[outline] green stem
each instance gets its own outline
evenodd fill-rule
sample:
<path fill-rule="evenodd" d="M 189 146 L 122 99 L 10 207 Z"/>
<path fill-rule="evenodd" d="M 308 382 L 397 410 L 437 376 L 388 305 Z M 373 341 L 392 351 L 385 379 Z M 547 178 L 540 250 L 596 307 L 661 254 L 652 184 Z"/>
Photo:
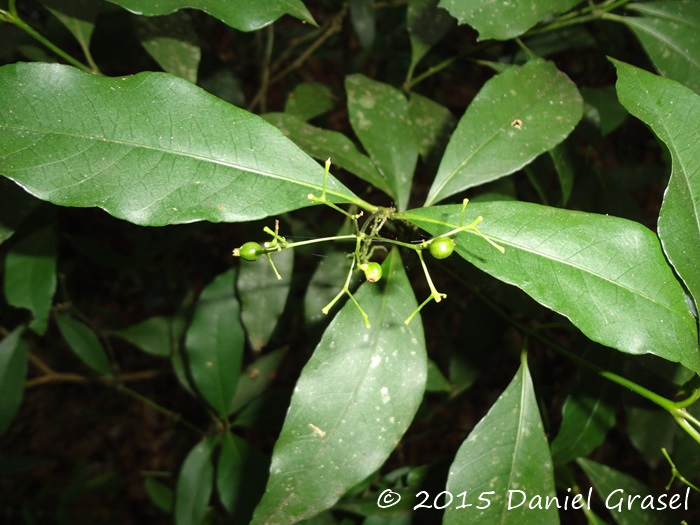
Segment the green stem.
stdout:
<path fill-rule="evenodd" d="M 29 25 L 23 21 L 17 12 L 16 7 L 16 0 L 10 0 L 9 7 L 9 11 L 0 10 L 0 19 L 12 24 L 25 32 L 56 54 L 74 66 L 88 73 L 95 73 L 96 71 L 69 55 Z"/>

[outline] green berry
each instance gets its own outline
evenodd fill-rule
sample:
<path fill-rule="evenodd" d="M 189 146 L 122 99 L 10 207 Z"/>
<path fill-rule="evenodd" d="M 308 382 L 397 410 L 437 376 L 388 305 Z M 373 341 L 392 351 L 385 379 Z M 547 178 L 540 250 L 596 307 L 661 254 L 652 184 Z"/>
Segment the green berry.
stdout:
<path fill-rule="evenodd" d="M 382 276 L 382 269 L 381 265 L 375 262 L 365 263 L 360 268 L 364 270 L 365 276 L 368 282 L 376 282 L 380 280 Z"/>
<path fill-rule="evenodd" d="M 429 248 L 431 254 L 434 258 L 439 259 L 444 259 L 448 257 L 453 253 L 455 242 L 452 238 L 448 237 L 437 237 L 430 243 Z"/>
<path fill-rule="evenodd" d="M 242 258 L 248 261 L 253 261 L 257 259 L 264 254 L 264 250 L 259 243 L 250 241 L 244 244 L 238 250 L 238 255 Z"/>

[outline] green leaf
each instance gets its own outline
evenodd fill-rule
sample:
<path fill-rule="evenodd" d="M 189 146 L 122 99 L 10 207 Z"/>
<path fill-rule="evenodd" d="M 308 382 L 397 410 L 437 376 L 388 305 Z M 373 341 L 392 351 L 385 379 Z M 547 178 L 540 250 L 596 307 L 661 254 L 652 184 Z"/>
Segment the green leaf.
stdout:
<path fill-rule="evenodd" d="M 604 345 L 632 354 L 651 353 L 668 360 L 679 362 L 694 371 L 700 371 L 700 355 L 698 351 L 696 324 L 685 298 L 684 292 L 665 260 L 657 236 L 640 224 L 615 217 L 558 209 L 522 202 L 485 202 L 470 204 L 465 224 L 469 224 L 477 216 L 485 217 L 478 229 L 505 248 L 505 254 L 500 253 L 478 236 L 463 232 L 456 236 L 456 252 L 479 268 L 504 282 L 518 286 L 540 303 L 569 318 L 587 337 Z M 435 235 L 447 232 L 460 223 L 461 205 L 421 208 L 404 214 L 404 218 Z"/>
<path fill-rule="evenodd" d="M 609 400 L 612 383 L 589 373 L 581 375 L 581 381 L 576 386 L 573 393 L 567 397 L 563 407 L 562 422 L 558 433 L 551 445 L 551 452 L 553 460 L 556 465 L 563 465 L 574 459 L 588 455 L 604 441 L 608 432 L 615 424 L 615 409 Z"/>
<path fill-rule="evenodd" d="M 201 54 L 197 35 L 192 25 L 192 20 L 189 14 L 185 12 L 177 12 L 167 16 L 146 18 L 142 17 L 134 17 L 133 22 L 136 35 L 142 45 L 155 61 L 167 72 L 185 79 L 192 83 L 196 83 L 198 70 Z"/>
<path fill-rule="evenodd" d="M 72 350 L 80 360 L 99 374 L 109 376 L 112 374 L 108 358 L 105 350 L 94 332 L 87 326 L 80 321 L 60 312 L 56 312 L 54 316 L 60 332 Z"/>
<path fill-rule="evenodd" d="M 145 352 L 155 356 L 170 357 L 173 352 L 173 320 L 165 316 L 157 316 L 145 320 L 142 322 L 127 328 L 113 332 L 117 336 L 129 342 Z"/>
<path fill-rule="evenodd" d="M 310 281 L 304 300 L 304 311 L 307 322 L 311 324 L 321 322 L 330 318 L 321 311 L 335 297 L 339 290 L 340 283 L 343 283 L 350 269 L 351 260 L 346 252 L 338 250 L 334 250 L 325 254 L 323 259 L 316 269 Z M 359 282 L 359 273 L 355 274 L 349 289 L 354 290 Z M 337 309 L 338 305 L 333 308 Z M 351 233 L 347 231 L 343 233 Z"/>
<path fill-rule="evenodd" d="M 29 325 L 30 329 L 39 335 L 43 335 L 46 331 L 52 302 L 56 287 L 56 234 L 53 226 L 46 226 L 25 236 L 14 244 L 7 254 L 5 261 L 4 290 L 6 300 L 10 305 L 22 308 L 26 308 L 32 312 L 33 318 Z"/>
<path fill-rule="evenodd" d="M 407 25 L 412 51 L 410 68 L 411 72 L 419 62 L 438 41 L 442 39 L 453 25 L 453 20 L 447 11 L 438 8 L 438 0 L 409 0 L 407 14 Z"/>
<path fill-rule="evenodd" d="M 615 86 L 609 86 L 602 88 L 593 88 L 585 86 L 581 88 L 581 94 L 585 101 L 585 113 L 584 118 L 592 123 L 600 129 L 600 133 L 604 137 L 611 133 L 621 125 L 628 116 L 628 111 L 619 103 Z"/>
<path fill-rule="evenodd" d="M 97 17 L 101 8 L 101 2 L 97 2 L 93 0 L 41 0 L 41 2 L 74 36 L 80 45 L 84 53 L 87 57 L 91 56 L 89 50 L 92 35 Z"/>
<path fill-rule="evenodd" d="M 228 432 L 223 436 L 217 470 L 216 486 L 222 504 L 228 513 L 236 518 L 236 523 L 249 523 L 254 508 L 264 490 L 269 464 L 268 458 L 246 441 L 234 434 Z"/>
<path fill-rule="evenodd" d="M 468 24 L 479 32 L 479 40 L 491 39 L 506 40 L 516 37 L 524 33 L 540 21 L 549 16 L 567 11 L 580 2 L 580 0 L 538 0 L 534 2 L 530 0 L 512 0 L 505 2 L 495 2 L 491 1 L 485 4 L 483 0 L 441 0 L 439 6 L 446 9 L 462 24 Z"/>
<path fill-rule="evenodd" d="M 424 162 L 429 163 L 435 158 L 439 159 L 443 152 L 456 123 L 456 120 L 450 111 L 445 107 L 432 100 L 415 93 L 410 93 L 409 111 L 414 130 L 414 134 L 418 142 L 419 152 Z"/>
<path fill-rule="evenodd" d="M 211 437 L 200 442 L 190 451 L 183 464 L 177 482 L 175 504 L 175 525 L 203 525 L 206 512 L 213 488 L 214 478 L 214 469 L 211 457 L 216 443 L 216 437 Z"/>
<path fill-rule="evenodd" d="M 229 408 L 229 414 L 236 412 L 260 395 L 266 390 L 277 376 L 278 369 L 287 352 L 283 347 L 259 358 L 249 365 L 239 380 L 236 391 Z"/>
<path fill-rule="evenodd" d="M 428 364 L 427 371 L 426 392 L 437 392 L 448 393 L 453 390 L 452 386 L 442 373 L 434 361 L 429 359 Z"/>
<path fill-rule="evenodd" d="M 270 478 L 263 499 L 257 508 L 252 523 L 270 525 L 291 524 L 329 508 L 348 490 L 378 469 L 396 446 L 412 419 L 423 396 L 426 378 L 425 344 L 422 326 L 417 317 L 407 327 L 403 322 L 417 305 L 397 251 L 392 251 L 383 263 L 383 282 L 375 284 L 366 282 L 359 288 L 356 299 L 370 318 L 372 328 L 365 330 L 355 304 L 348 300 L 326 330 L 320 343 L 302 372 L 295 389 L 284 426 L 273 453 Z"/>
<path fill-rule="evenodd" d="M 458 508 L 458 504 L 448 505 L 443 522 L 446 525 L 475 524 L 494 524 L 542 525 L 559 523 L 556 507 L 545 509 L 544 498 L 555 496 L 553 471 L 548 446 L 540 416 L 532 382 L 525 358 L 521 367 L 507 388 L 462 444 L 450 468 L 446 490 L 456 496 L 466 490 L 465 504 L 471 508 Z M 539 497 L 541 501 L 539 507 L 529 508 Z M 525 496 L 528 501 L 519 506 Z M 488 506 L 479 496 L 490 502 Z M 458 497 L 459 505 L 464 502 Z"/>
<path fill-rule="evenodd" d="M 285 113 L 293 115 L 304 121 L 308 121 L 333 109 L 335 105 L 333 95 L 329 87 L 321 83 L 302 83 L 297 86 L 292 93 L 290 93 L 285 104 Z"/>
<path fill-rule="evenodd" d="M 651 525 L 674 524 L 679 523 L 668 510 L 660 509 L 660 495 L 654 495 L 650 488 L 634 478 L 601 464 L 582 458 L 577 461 L 590 480 L 615 521 L 619 525 Z M 657 508 L 648 506 L 653 498 Z M 672 495 L 665 499 L 666 506 L 670 503 Z M 685 492 L 684 490 L 680 500 L 680 505 Z M 635 496 L 641 496 L 631 500 Z"/>
<path fill-rule="evenodd" d="M 574 128 L 581 118 L 583 110 L 582 99 L 574 83 L 550 62 L 536 60 L 521 66 L 512 66 L 486 82 L 461 119 L 447 147 L 434 182 L 429 193 L 426 204 L 435 203 L 468 188 L 488 182 L 512 173 L 523 167 L 540 154 L 552 148 L 564 140 Z"/>
<path fill-rule="evenodd" d="M 251 2 L 250 0 L 161 0 L 157 2 L 150 0 L 108 0 L 136 14 L 148 16 L 169 14 L 184 8 L 193 8 L 201 10 L 222 21 L 229 26 L 242 31 L 253 31 L 268 25 L 284 15 L 288 14 L 315 26 L 317 25 L 312 16 L 300 0 L 268 0 Z"/>
<path fill-rule="evenodd" d="M 290 289 L 293 272 L 294 250 L 288 249 L 272 254 L 272 259 L 283 280 L 278 280 L 266 256 L 253 261 L 241 261 L 237 283 L 237 288 L 241 303 L 241 320 L 245 329 L 248 340 L 253 350 L 259 352 L 269 341 L 284 310 Z"/>
<path fill-rule="evenodd" d="M 346 76 L 345 85 L 348 98 L 349 118 L 354 131 L 388 185 L 389 195 L 395 199 L 397 208 L 401 211 L 406 208 L 410 194 L 412 180 L 418 156 L 417 142 L 413 132 L 408 103 L 402 92 L 389 85 L 372 80 L 360 74 Z"/>
<path fill-rule="evenodd" d="M 356 145 L 347 137 L 341 133 L 316 127 L 304 122 L 296 116 L 284 113 L 268 113 L 262 117 L 275 126 L 310 156 L 324 161 L 330 157 L 333 164 L 350 172 L 372 185 L 390 195 L 392 191 L 371 160 L 357 149 Z"/>
<path fill-rule="evenodd" d="M 368 50 L 371 48 L 374 42 L 376 33 L 376 23 L 375 10 L 372 4 L 372 0 L 349 0 L 351 21 L 356 34 L 363 49 Z"/>
<path fill-rule="evenodd" d="M 235 269 L 231 269 L 215 278 L 202 292 L 195 308 L 192 322 L 187 332 L 185 343 L 185 352 L 192 380 L 201 395 L 222 417 L 226 417 L 237 386 L 240 373 L 244 342 L 243 330 L 239 320 L 240 310 L 238 302 L 234 293 Z"/>
<path fill-rule="evenodd" d="M 614 61 L 618 74 L 617 88 L 621 102 L 633 115 L 644 121 L 667 147 L 672 158 L 672 174 L 663 200 L 658 223 L 658 233 L 667 256 L 695 300 L 696 310 L 700 308 L 700 212 L 700 151 L 697 146 L 700 142 L 700 96 L 673 81 L 662 78 L 621 62 Z"/>
<path fill-rule="evenodd" d="M 323 182 L 323 169 L 261 118 L 223 102 L 184 80 L 163 73 L 146 73 L 118 78 L 106 78 L 87 74 L 66 66 L 34 63 L 3 66 L 0 70 L 0 93 L 14 104 L 0 106 L 0 171 L 37 197 L 64 206 L 99 207 L 118 217 L 141 225 L 161 225 L 206 220 L 214 222 L 251 220 L 307 206 L 309 191 L 320 194 Z M 330 176 L 327 197 L 333 201 L 360 200 Z"/>
<path fill-rule="evenodd" d="M 172 489 L 159 481 L 152 476 L 147 476 L 144 481 L 144 487 L 152 503 L 161 510 L 170 515 L 174 509 L 174 493 Z"/>
<path fill-rule="evenodd" d="M 12 236 L 18 228 L 25 220 L 37 207 L 40 201 L 34 198 L 14 183 L 8 179 L 0 178 L 0 245 Z"/>
<path fill-rule="evenodd" d="M 6 431 L 16 414 L 22 402 L 27 371 L 28 357 L 29 357 L 27 344 L 23 337 L 25 327 L 20 326 L 0 340 L 0 400 L 0 436 Z"/>
<path fill-rule="evenodd" d="M 626 429 L 630 443 L 640 452 L 651 467 L 656 468 L 660 462 L 665 461 L 661 449 L 673 450 L 674 439 L 678 434 L 679 426 L 666 410 L 654 408 L 627 407 Z"/>
<path fill-rule="evenodd" d="M 575 169 L 565 142 L 554 147 L 548 152 L 557 173 L 561 188 L 562 196 L 561 201 L 562 207 L 566 207 L 570 199 L 573 188 L 575 176 Z"/>
<path fill-rule="evenodd" d="M 619 20 L 628 26 L 638 38 L 657 69 L 663 75 L 677 81 L 700 94 L 700 3 L 693 0 L 664 0 L 666 1 L 627 4 L 626 8 L 639 12 L 644 16 L 637 17 L 615 17 L 614 20 Z"/>

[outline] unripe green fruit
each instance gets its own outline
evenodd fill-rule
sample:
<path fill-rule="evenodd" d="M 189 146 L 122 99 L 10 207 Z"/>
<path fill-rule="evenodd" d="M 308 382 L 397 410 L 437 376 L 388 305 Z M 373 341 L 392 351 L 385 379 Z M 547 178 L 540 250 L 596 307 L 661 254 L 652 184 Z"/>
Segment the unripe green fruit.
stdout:
<path fill-rule="evenodd" d="M 240 257 L 246 260 L 251 261 L 257 260 L 261 256 L 264 254 L 263 249 L 259 243 L 250 241 L 246 243 L 240 247 L 238 252 Z"/>
<path fill-rule="evenodd" d="M 380 280 L 382 276 L 382 269 L 381 265 L 375 262 L 369 262 L 371 263 L 366 263 L 361 266 L 365 274 L 367 281 L 372 282 L 376 282 Z"/>
<path fill-rule="evenodd" d="M 452 238 L 448 237 L 438 237 L 433 240 L 429 246 L 429 250 L 432 256 L 437 259 L 444 259 L 448 257 L 452 254 L 454 250 L 455 242 Z"/>

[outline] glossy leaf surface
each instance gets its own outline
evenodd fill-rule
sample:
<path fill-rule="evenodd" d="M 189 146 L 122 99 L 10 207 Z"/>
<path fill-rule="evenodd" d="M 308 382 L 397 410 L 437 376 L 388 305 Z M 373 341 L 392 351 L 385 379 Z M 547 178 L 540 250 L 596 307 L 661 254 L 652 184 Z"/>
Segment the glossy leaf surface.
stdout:
<path fill-rule="evenodd" d="M 679 82 L 700 94 L 700 3 L 694 0 L 665 0 L 665 1 L 629 4 L 627 7 L 643 16 L 625 17 L 621 20 L 632 30 L 639 39 L 647 53 L 660 73 Z"/>
<path fill-rule="evenodd" d="M 183 464 L 177 481 L 175 501 L 175 525 L 203 525 L 214 483 L 214 468 L 212 460 L 212 456 L 215 444 L 215 439 L 211 437 L 200 442 L 189 452 Z"/>
<path fill-rule="evenodd" d="M 552 463 L 527 363 L 524 359 L 521 367 L 511 383 L 464 441 L 450 467 L 446 490 L 455 495 L 467 490 L 466 504 L 471 504 L 469 508 L 456 508 L 463 503 L 461 498 L 454 504 L 447 507 L 443 521 L 445 525 L 498 524 L 538 525 L 559 524 L 557 508 L 528 509 L 528 502 L 520 506 L 524 493 L 529 499 L 536 495 L 542 498 L 555 495 Z M 479 497 L 485 498 L 490 504 L 480 501 Z"/>
<path fill-rule="evenodd" d="M 9 251 L 5 259 L 4 288 L 5 298 L 10 305 L 30 310 L 33 316 L 28 328 L 41 336 L 46 332 L 50 310 L 56 287 L 56 234 L 53 227 L 47 226 L 28 235 L 16 243 Z"/>
<path fill-rule="evenodd" d="M 700 151 L 700 95 L 670 80 L 662 78 L 621 62 L 614 61 L 618 74 L 617 90 L 621 101 L 632 114 L 645 122 L 667 147 L 672 158 L 672 173 L 663 201 L 658 223 L 658 232 L 666 254 L 693 297 L 697 308 L 700 304 Z"/>
<path fill-rule="evenodd" d="M 329 87 L 321 83 L 314 82 L 299 84 L 289 95 L 285 104 L 285 113 L 293 115 L 304 121 L 310 120 L 331 110 L 335 105 L 333 93 Z"/>
<path fill-rule="evenodd" d="M 243 31 L 253 31 L 261 28 L 273 22 L 285 14 L 289 14 L 312 25 L 316 25 L 315 21 L 301 0 L 260 0 L 256 1 L 244 0 L 161 0 L 157 2 L 150 0 L 110 0 L 111 2 L 119 5 L 137 14 L 149 16 L 169 14 L 184 8 L 192 8 L 199 9 L 222 21 L 233 28 Z"/>
<path fill-rule="evenodd" d="M 697 372 L 700 368 L 696 326 L 681 287 L 664 258 L 658 238 L 649 230 L 638 223 L 614 217 L 552 208 L 523 202 L 487 202 L 469 204 L 464 223 L 469 224 L 477 215 L 485 218 L 478 228 L 506 249 L 503 255 L 475 234 L 461 233 L 456 236 L 456 252 L 479 268 L 504 282 L 518 286 L 540 303 L 569 318 L 587 337 L 604 345 L 632 354 L 651 353 L 671 361 L 676 361 Z M 434 235 L 448 231 L 460 223 L 461 205 L 421 208 L 405 214 L 407 219 Z"/>
<path fill-rule="evenodd" d="M 355 305 L 349 300 L 327 328 L 321 341 L 303 371 L 295 388 L 288 414 L 273 453 L 270 477 L 265 494 L 254 515 L 253 523 L 257 525 L 291 524 L 329 508 L 348 490 L 379 468 L 395 447 L 411 421 L 423 396 L 426 378 L 425 340 L 418 316 L 407 326 L 404 321 L 417 305 L 398 252 L 393 251 L 384 262 L 382 283 L 364 283 L 355 297 L 370 318 L 371 328 L 365 328 Z"/>
<path fill-rule="evenodd" d="M 67 315 L 57 312 L 55 315 L 55 320 L 62 335 L 77 357 L 96 372 L 102 375 L 111 375 L 111 371 L 109 362 L 106 351 L 94 332 L 85 324 Z"/>
<path fill-rule="evenodd" d="M 240 308 L 234 293 L 235 270 L 230 270 L 215 278 L 202 292 L 195 308 L 194 315 L 185 339 L 185 351 L 192 380 L 202 397 L 223 417 L 227 415 L 239 379 L 243 350 L 243 330 L 239 320 Z"/>
<path fill-rule="evenodd" d="M 408 102 L 401 91 L 387 84 L 381 83 L 359 74 L 347 76 L 345 83 L 348 99 L 349 118 L 356 135 L 386 181 L 390 195 L 395 199 L 397 208 L 402 211 L 406 208 L 411 188 L 411 184 L 418 156 L 417 142 L 413 132 L 409 111 Z"/>
<path fill-rule="evenodd" d="M 18 327 L 0 340 L 0 398 L 2 402 L 0 406 L 0 435 L 2 435 L 11 423 L 21 404 L 24 392 L 28 361 L 28 348 L 23 336 L 25 327 Z"/>
<path fill-rule="evenodd" d="M 118 78 L 96 77 L 66 66 L 39 63 L 10 65 L 0 68 L 0 93 L 14 104 L 0 108 L 0 173 L 14 180 L 35 196 L 63 206 L 100 207 L 117 217 L 142 225 L 164 225 L 202 220 L 235 222 L 256 219 L 310 205 L 307 194 L 322 192 L 323 168 L 262 119 L 222 101 L 184 80 L 163 73 L 146 73 Z M 357 199 L 331 176 L 328 182 L 328 198 L 334 200 Z"/>
<path fill-rule="evenodd" d="M 554 147 L 566 138 L 580 120 L 583 112 L 582 99 L 575 85 L 550 62 L 536 60 L 521 66 L 512 66 L 486 82 L 465 112 L 451 138 L 425 204 L 435 203 L 464 190 L 496 179 L 517 171 L 542 153 Z"/>
<path fill-rule="evenodd" d="M 479 40 L 492 39 L 506 40 L 519 36 L 546 17 L 558 13 L 565 12 L 580 2 L 580 0 L 520 0 L 502 1 L 486 0 L 441 0 L 439 5 L 447 10 L 462 24 L 468 24 L 479 32 Z"/>

